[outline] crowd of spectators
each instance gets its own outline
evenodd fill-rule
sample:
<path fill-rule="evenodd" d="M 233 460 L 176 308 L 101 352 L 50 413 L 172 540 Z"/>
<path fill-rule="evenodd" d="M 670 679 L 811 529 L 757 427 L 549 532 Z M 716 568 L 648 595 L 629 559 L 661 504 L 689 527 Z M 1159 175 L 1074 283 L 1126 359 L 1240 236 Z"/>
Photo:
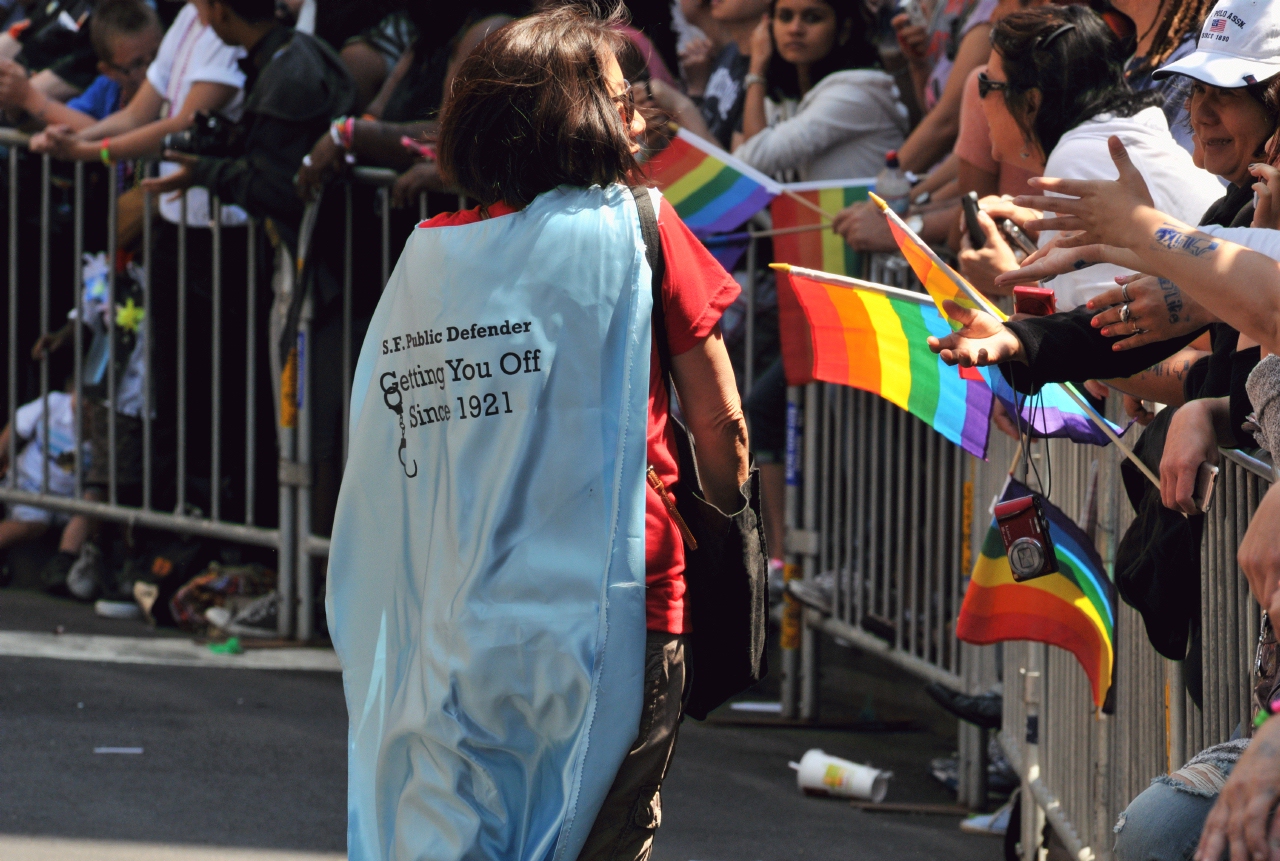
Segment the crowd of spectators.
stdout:
<path fill-rule="evenodd" d="M 1115 389 L 1146 430 L 1143 455 L 1161 461 L 1162 488 L 1134 501 L 1157 527 L 1196 545 L 1201 527 L 1190 498 L 1199 464 L 1218 461 L 1218 445 L 1270 448 L 1279 441 L 1275 358 L 1280 328 L 1280 203 L 1275 139 L 1280 113 L 1280 12 L 1240 0 L 1094 0 L 1073 4 L 1025 0 L 682 0 L 633 4 L 621 66 L 636 104 L 649 118 L 641 158 L 659 150 L 682 127 L 781 181 L 841 181 L 876 175 L 891 154 L 913 183 L 906 221 L 980 289 L 1006 306 L 1014 284 L 1052 278 L 1058 314 L 1006 323 L 956 308 L 963 330 L 933 345 L 949 362 L 995 364 L 1025 393 L 1051 381 L 1085 381 L 1097 395 Z M 438 120 L 460 62 L 491 32 L 530 10 L 527 0 L 458 2 L 275 0 L 20 0 L 5 7 L 8 29 L 0 38 L 0 108 L 8 125 L 33 136 L 4 169 L 24 203 L 4 216 L 18 246 L 16 403 L 27 404 L 0 439 L 20 438 L 39 456 L 23 458 L 21 486 L 72 494 L 65 476 L 78 456 L 65 431 L 82 420 L 88 455 L 84 496 L 135 503 L 143 497 L 143 418 L 150 418 L 153 506 L 273 524 L 277 418 L 301 315 L 308 314 L 313 385 L 308 429 L 313 531 L 327 533 L 341 475 L 343 339 L 358 346 L 382 285 L 377 255 L 345 259 L 345 230 L 359 253 L 382 244 L 376 191 L 359 185 L 329 193 L 353 165 L 391 168 L 392 248 L 418 220 L 420 200 L 433 212 L 457 207 L 458 197 L 434 160 Z M 771 548 L 782 548 L 782 373 L 768 286 L 757 283 L 757 352 L 746 356 L 740 332 L 724 326 L 740 373 L 750 363 L 758 383 L 747 396 Z M 1142 818 L 1186 807 L 1209 849 L 1238 821 L 1210 811 L 1245 743 L 1154 785 L 1118 832 L 1117 858 L 1157 838 Z M 59 550 L 44 570 L 48 584 L 90 599 L 112 585 L 90 547 L 102 524 L 14 505 L 0 524 L 0 547 L 63 525 Z M 55 247 L 72 247 L 72 194 L 83 191 L 85 251 L 116 251 L 117 301 L 128 296 L 132 317 L 104 304 L 89 273 L 103 258 L 41 262 L 28 252 L 47 230 Z M 1280 515 L 1274 491 L 1260 508 L 1240 556 L 1262 609 L 1280 602 L 1280 548 L 1264 538 Z M 881 213 L 865 202 L 841 210 L 826 228 L 859 253 L 896 249 Z M 1143 607 L 1149 629 L 1172 631 L 1156 648 L 1178 660 L 1201 648 L 1199 625 L 1156 600 Z M 87 347 L 83 382 L 40 407 L 41 368 L 58 384 L 74 367 L 72 343 Z M 961 198 L 979 199 L 982 242 L 963 226 Z M 151 402 L 132 396 L 149 353 Z M 1030 259 L 1010 236 L 1010 223 L 1040 247 Z M 105 385 L 98 353 L 116 356 L 114 389 Z M 1252 771 L 1247 791 L 1227 782 L 1223 804 L 1264 784 Z M 43 153 L 52 157 L 53 191 L 41 191 Z M 84 162 L 85 188 L 71 184 L 72 162 Z M 37 217 L 30 202 L 46 192 L 53 200 Z M 143 235 L 152 237 L 147 267 L 140 266 Z M 108 236 L 107 198 L 119 199 Z"/>

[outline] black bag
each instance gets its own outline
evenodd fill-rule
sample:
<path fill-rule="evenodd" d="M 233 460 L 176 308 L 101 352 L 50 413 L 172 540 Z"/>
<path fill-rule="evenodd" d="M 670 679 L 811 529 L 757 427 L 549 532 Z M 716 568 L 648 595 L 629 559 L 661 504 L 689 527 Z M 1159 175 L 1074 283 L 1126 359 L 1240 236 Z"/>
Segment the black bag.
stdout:
<path fill-rule="evenodd" d="M 760 513 L 758 470 L 752 461 L 747 480 L 740 488 L 736 514 L 727 515 L 704 499 L 696 466 L 693 441 L 686 427 L 673 414 L 669 417 L 675 429 L 680 480 L 677 509 L 693 536 L 696 549 L 686 540 L 686 580 L 690 605 L 691 632 L 686 637 L 686 679 L 684 713 L 699 720 L 733 696 L 759 682 L 767 672 L 766 640 L 767 626 L 767 554 Z M 671 382 L 671 361 L 661 289 L 665 267 L 654 209 L 647 188 L 633 187 L 648 259 L 653 271 L 653 326 L 662 375 L 673 405 L 675 396 Z"/>
<path fill-rule="evenodd" d="M 1199 654 L 1201 599 L 1200 547 L 1204 516 L 1186 517 L 1163 506 L 1160 493 L 1128 459 L 1121 463 L 1121 475 L 1128 496 L 1137 516 L 1119 542 L 1115 562 L 1115 584 L 1119 595 L 1142 615 L 1148 639 L 1159 654 L 1173 660 L 1186 661 L 1187 689 L 1197 704 L 1201 697 Z M 1174 408 L 1168 408 L 1158 413 L 1133 446 L 1135 454 L 1157 474 Z"/>

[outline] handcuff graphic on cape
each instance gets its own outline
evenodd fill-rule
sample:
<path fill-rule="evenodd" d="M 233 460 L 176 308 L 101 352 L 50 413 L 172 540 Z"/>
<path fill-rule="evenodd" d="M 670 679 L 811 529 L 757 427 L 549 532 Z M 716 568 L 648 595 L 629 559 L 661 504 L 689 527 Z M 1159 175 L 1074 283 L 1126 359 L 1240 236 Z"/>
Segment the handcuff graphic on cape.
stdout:
<path fill-rule="evenodd" d="M 403 414 L 403 395 L 399 388 L 395 372 L 385 372 L 379 379 L 379 384 L 384 396 L 384 404 L 397 415 L 401 436 L 397 455 L 407 478 L 415 478 L 418 474 L 418 469 L 415 458 L 413 462 L 413 470 L 411 474 L 405 456 L 407 445 L 406 432 Z M 390 387 L 385 386 L 385 381 L 389 376 L 393 381 Z M 390 399 L 393 394 L 397 397 L 395 403 Z"/>

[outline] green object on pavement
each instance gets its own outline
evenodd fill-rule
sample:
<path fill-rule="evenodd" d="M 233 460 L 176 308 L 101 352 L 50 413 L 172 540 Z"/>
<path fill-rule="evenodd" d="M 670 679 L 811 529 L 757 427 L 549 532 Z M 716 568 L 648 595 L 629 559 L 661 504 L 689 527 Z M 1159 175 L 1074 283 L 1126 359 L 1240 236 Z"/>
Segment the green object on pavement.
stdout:
<path fill-rule="evenodd" d="M 224 654 L 235 655 L 242 654 L 244 650 L 238 637 L 232 637 L 223 643 L 215 643 L 209 645 L 209 650 L 216 654 Z"/>

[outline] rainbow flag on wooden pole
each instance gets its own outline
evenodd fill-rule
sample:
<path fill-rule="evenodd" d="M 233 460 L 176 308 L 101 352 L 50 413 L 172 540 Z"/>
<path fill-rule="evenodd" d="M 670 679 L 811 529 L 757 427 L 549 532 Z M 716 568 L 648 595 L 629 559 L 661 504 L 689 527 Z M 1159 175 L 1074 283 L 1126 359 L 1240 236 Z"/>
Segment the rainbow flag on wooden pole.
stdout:
<path fill-rule="evenodd" d="M 835 213 L 852 204 L 868 200 L 875 179 L 856 179 L 838 183 L 823 181 L 784 184 L 782 194 L 774 199 L 770 207 L 774 230 L 792 230 L 807 226 L 813 227 L 810 231 L 780 234 L 773 237 L 774 260 L 829 273 L 855 277 L 862 272 L 862 256 L 845 243 L 843 238 L 830 229 L 830 222 L 820 212 Z M 812 206 L 802 205 L 801 200 L 807 200 Z"/>
<path fill-rule="evenodd" d="M 688 227 L 702 240 L 713 234 L 734 231 L 783 192 L 780 184 L 723 150 L 681 128 L 666 148 L 651 158 L 646 166 L 649 175 Z"/>
<path fill-rule="evenodd" d="M 782 263 L 773 264 L 779 272 L 779 316 L 783 358 L 788 384 L 801 385 L 817 380 L 851 386 L 877 394 L 915 415 L 962 449 L 985 459 L 989 434 L 992 393 L 983 380 L 966 379 L 927 348 L 926 337 L 950 333 L 949 324 L 926 295 Z"/>
<path fill-rule="evenodd" d="M 1038 404 L 1030 397 L 1019 398 L 997 369 L 980 369 L 1011 416 L 1020 414 L 1035 436 L 1068 438 L 1074 441 L 1103 446 L 1113 442 L 1159 487 L 1159 481 L 1119 438 L 1123 430 L 1103 417 L 1069 384 L 1052 383 L 1043 387 Z M 1004 313 L 943 261 L 881 198 L 871 192 L 870 197 L 886 216 L 891 231 L 902 253 L 943 315 L 943 301 L 950 300 L 963 307 L 983 310 L 1001 320 L 1009 319 Z"/>
<path fill-rule="evenodd" d="M 1115 658 L 1116 591 L 1092 542 L 1066 515 L 1041 497 L 1061 571 L 1021 583 L 1014 581 L 997 525 L 993 520 L 977 560 L 956 623 L 956 635 L 962 641 L 978 645 L 1014 640 L 1028 640 L 1057 646 L 1074 654 L 1089 680 L 1095 705 L 1103 708 L 1113 683 Z M 1000 502 L 1031 495 L 1031 490 L 1010 478 Z"/>

